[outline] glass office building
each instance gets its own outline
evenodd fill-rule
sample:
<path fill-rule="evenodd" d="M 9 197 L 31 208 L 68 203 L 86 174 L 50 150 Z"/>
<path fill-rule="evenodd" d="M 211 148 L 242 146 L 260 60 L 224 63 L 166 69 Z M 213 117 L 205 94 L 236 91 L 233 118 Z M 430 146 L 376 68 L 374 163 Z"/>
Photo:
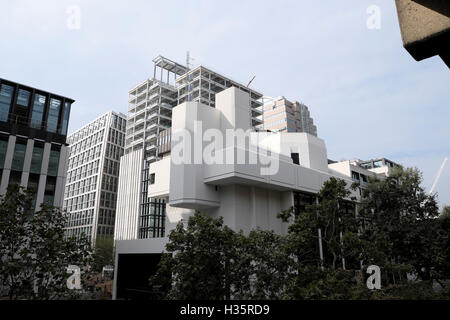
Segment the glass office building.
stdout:
<path fill-rule="evenodd" d="M 41 203 L 45 202 L 58 207 L 62 207 L 64 186 L 66 177 L 66 170 L 67 148 L 66 139 L 71 106 L 74 100 L 69 98 L 17 83 L 0 78 L 0 194 L 5 194 L 9 186 L 14 184 L 22 186 L 35 191 L 34 201 L 35 209 L 39 210 Z"/>

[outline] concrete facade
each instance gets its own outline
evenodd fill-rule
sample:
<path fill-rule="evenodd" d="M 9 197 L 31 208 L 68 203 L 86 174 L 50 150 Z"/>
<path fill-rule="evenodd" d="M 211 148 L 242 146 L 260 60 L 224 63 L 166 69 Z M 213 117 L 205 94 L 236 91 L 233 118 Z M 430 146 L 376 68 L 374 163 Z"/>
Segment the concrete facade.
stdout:
<path fill-rule="evenodd" d="M 317 128 L 314 124 L 314 122 L 310 115 L 308 107 L 302 103 L 296 101 L 292 102 L 283 97 L 279 97 L 264 105 L 264 129 L 274 132 L 305 132 L 315 136 L 317 136 Z"/>
<path fill-rule="evenodd" d="M 97 237 L 113 237 L 116 212 L 116 206 L 120 159 L 124 152 L 126 118 L 125 114 L 109 111 L 71 134 L 68 138 L 70 156 L 67 165 L 67 180 L 64 191 L 64 208 L 67 212 L 68 220 L 65 230 L 66 236 L 79 236 L 83 233 L 95 244 Z"/>
<path fill-rule="evenodd" d="M 33 203 L 35 211 L 40 210 L 40 205 L 45 202 L 59 208 L 63 207 L 63 188 L 66 179 L 68 150 L 66 140 L 70 111 L 74 100 L 69 98 L 0 78 L 0 194 L 4 195 L 7 191 L 8 186 L 17 185 L 35 191 Z"/>
<path fill-rule="evenodd" d="M 415 60 L 419 61 L 439 54 L 446 64 L 450 67 L 450 52 L 448 48 L 450 41 L 450 3 L 446 0 L 395 0 L 396 4 L 400 28 L 404 47 L 411 55 Z"/>
<path fill-rule="evenodd" d="M 173 110 L 176 105 L 184 103 L 195 103 L 199 102 L 212 110 L 219 107 L 220 102 L 216 100 L 216 93 L 220 92 L 227 88 L 236 87 L 246 94 L 237 113 L 227 115 L 230 121 L 234 119 L 240 122 L 237 127 L 256 128 L 262 127 L 262 94 L 203 66 L 199 66 L 192 69 L 159 55 L 153 60 L 154 66 L 153 78 L 146 80 L 138 85 L 129 92 L 129 102 L 125 143 L 125 155 L 135 154 L 131 158 L 141 157 L 140 161 L 135 159 L 139 165 L 141 186 L 136 189 L 136 181 L 130 178 L 129 168 L 125 168 L 120 174 L 121 184 L 128 183 L 119 189 L 118 207 L 125 207 L 121 200 L 127 201 L 127 208 L 137 208 L 138 219 L 137 238 L 159 237 L 165 234 L 165 212 L 168 208 L 165 199 L 151 196 L 156 193 L 147 189 L 152 176 L 150 171 L 151 164 L 159 161 L 170 154 L 171 141 L 173 125 Z M 141 192 L 140 196 L 126 199 L 119 194 L 123 192 L 132 192 Z M 116 235 L 121 238 L 129 236 Z M 131 205 L 130 201 L 138 201 Z"/>

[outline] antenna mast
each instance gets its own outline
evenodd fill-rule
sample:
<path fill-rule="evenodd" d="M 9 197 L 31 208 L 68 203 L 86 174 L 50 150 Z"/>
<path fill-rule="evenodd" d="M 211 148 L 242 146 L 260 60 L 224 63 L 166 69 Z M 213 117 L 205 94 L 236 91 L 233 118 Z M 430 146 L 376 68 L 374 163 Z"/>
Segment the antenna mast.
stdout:
<path fill-rule="evenodd" d="M 188 70 L 190 70 L 192 65 L 191 62 L 191 61 L 196 60 L 190 57 L 190 53 L 191 52 L 187 51 L 186 56 L 186 66 Z"/>

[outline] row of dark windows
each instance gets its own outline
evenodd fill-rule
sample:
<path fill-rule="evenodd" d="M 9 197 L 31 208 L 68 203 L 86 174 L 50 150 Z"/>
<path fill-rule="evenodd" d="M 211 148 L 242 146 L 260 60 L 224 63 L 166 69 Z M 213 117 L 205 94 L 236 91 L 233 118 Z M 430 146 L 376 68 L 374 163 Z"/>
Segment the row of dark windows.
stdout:
<path fill-rule="evenodd" d="M 61 146 L 52 144 L 48 164 L 46 180 L 44 194 L 44 201 L 53 205 L 60 157 L 60 150 Z M 16 139 L 9 177 L 8 185 L 20 185 L 22 180 L 23 168 L 27 145 L 27 139 L 17 137 Z M 30 169 L 27 186 L 24 186 L 36 193 L 38 188 L 41 177 L 42 162 L 44 150 L 44 142 L 34 140 Z M 5 159 L 8 147 L 8 136 L 4 135 L 0 135 L 0 180 L 3 175 Z M 36 197 L 35 193 L 33 206 L 35 205 Z"/>
<path fill-rule="evenodd" d="M 65 136 L 67 135 L 68 124 L 72 100 L 52 95 L 51 94 L 24 87 L 17 84 L 4 81 L 0 79 L 0 122 L 23 125 L 36 129 L 58 134 Z"/>
<path fill-rule="evenodd" d="M 148 163 L 142 173 L 142 189 L 140 205 L 139 226 L 139 238 L 143 239 L 160 237 L 164 237 L 165 233 L 166 202 L 164 199 L 152 198 L 148 198 L 148 187 L 149 183 L 154 183 L 155 175 L 153 174 L 149 174 Z"/>
<path fill-rule="evenodd" d="M 88 241 L 91 241 L 92 226 L 86 226 L 86 227 L 67 229 L 65 231 L 65 237 L 68 238 L 74 237 L 78 239 L 79 238 L 83 235 L 86 236 Z"/>
<path fill-rule="evenodd" d="M 112 128 L 117 129 L 120 131 L 125 132 L 126 128 L 126 120 L 123 118 L 117 115 L 113 114 L 112 127 Z"/>
<path fill-rule="evenodd" d="M 66 228 L 77 227 L 81 226 L 92 225 L 93 224 L 94 210 L 95 209 L 87 209 L 89 210 L 85 210 L 76 212 L 69 212 L 67 215 Z"/>

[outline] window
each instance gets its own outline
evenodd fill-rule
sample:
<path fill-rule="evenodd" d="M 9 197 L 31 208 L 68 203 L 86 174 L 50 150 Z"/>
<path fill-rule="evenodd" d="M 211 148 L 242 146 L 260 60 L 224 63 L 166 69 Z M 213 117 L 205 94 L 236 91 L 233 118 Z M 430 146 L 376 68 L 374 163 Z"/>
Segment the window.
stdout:
<path fill-rule="evenodd" d="M 26 90 L 22 89 L 19 89 L 17 100 L 17 104 L 21 106 L 28 107 L 29 103 L 30 96 L 30 92 Z"/>
<path fill-rule="evenodd" d="M 0 140 L 0 169 L 3 169 L 4 165 L 4 163 L 6 155 L 8 143 L 8 139 L 6 136 L 5 138 L 1 137 Z"/>
<path fill-rule="evenodd" d="M 35 96 L 33 106 L 31 124 L 30 124 L 32 128 L 35 128 L 40 129 L 41 127 L 43 117 L 44 109 L 46 101 L 46 97 L 40 94 L 35 94 Z"/>
<path fill-rule="evenodd" d="M 13 92 L 14 90 L 12 86 L 7 85 L 3 84 L 1 87 L 0 92 L 0 121 L 5 122 L 9 121 L 8 120 L 9 113 Z"/>
<path fill-rule="evenodd" d="M 377 161 L 376 160 L 373 164 L 374 168 L 378 168 L 383 166 L 383 161 L 381 160 Z"/>
<path fill-rule="evenodd" d="M 30 171 L 31 173 L 40 174 L 41 170 L 42 160 L 44 150 L 43 146 L 35 145 L 33 149 Z"/>
<path fill-rule="evenodd" d="M 55 193 L 56 181 L 56 177 L 52 177 L 48 176 L 47 179 L 45 187 L 44 196 L 44 202 L 49 203 L 47 204 L 53 205 L 54 197 Z"/>
<path fill-rule="evenodd" d="M 299 160 L 299 153 L 291 153 L 291 157 L 293 161 L 294 164 L 300 165 Z"/>
<path fill-rule="evenodd" d="M 26 151 L 26 144 L 24 143 L 16 142 L 12 163 L 11 169 L 16 171 L 20 171 L 20 173 L 23 169 L 24 160 Z"/>
<path fill-rule="evenodd" d="M 27 188 L 32 191 L 34 192 L 33 197 L 32 207 L 34 208 L 36 206 L 37 192 L 39 184 L 40 174 L 29 173 L 31 174 L 29 176 Z"/>
<path fill-rule="evenodd" d="M 57 176 L 58 170 L 59 159 L 60 155 L 60 151 L 56 150 L 51 150 L 49 160 L 47 176 Z"/>
<path fill-rule="evenodd" d="M 372 164 L 370 163 L 362 163 L 361 162 L 360 167 L 366 169 L 370 169 L 372 168 Z"/>
<path fill-rule="evenodd" d="M 359 173 L 353 171 L 351 172 L 352 174 L 352 178 L 354 181 L 358 181 L 359 183 L 360 179 Z"/>
<path fill-rule="evenodd" d="M 300 192 L 294 192 L 294 207 L 297 213 L 302 213 L 306 212 L 307 207 L 315 203 L 315 195 L 313 194 L 304 193 Z"/>
<path fill-rule="evenodd" d="M 64 108 L 62 118 L 62 126 L 60 132 L 62 135 L 66 135 L 67 133 L 68 124 L 70 109 L 71 104 L 67 102 L 64 104 Z"/>
<path fill-rule="evenodd" d="M 16 171 L 14 170 L 10 172 L 9 183 L 8 185 L 10 186 L 13 185 L 19 185 L 21 182 L 22 172 L 20 171 Z"/>
<path fill-rule="evenodd" d="M 156 184 L 155 183 L 155 173 L 151 173 L 153 174 L 150 174 L 150 185 Z"/>
<path fill-rule="evenodd" d="M 58 124 L 58 118 L 61 104 L 61 100 L 53 99 L 53 97 L 50 101 L 48 113 L 47 122 L 47 131 L 50 132 L 56 133 L 57 128 Z"/>

